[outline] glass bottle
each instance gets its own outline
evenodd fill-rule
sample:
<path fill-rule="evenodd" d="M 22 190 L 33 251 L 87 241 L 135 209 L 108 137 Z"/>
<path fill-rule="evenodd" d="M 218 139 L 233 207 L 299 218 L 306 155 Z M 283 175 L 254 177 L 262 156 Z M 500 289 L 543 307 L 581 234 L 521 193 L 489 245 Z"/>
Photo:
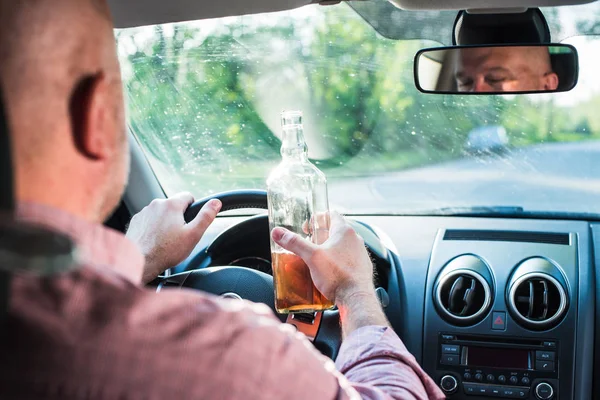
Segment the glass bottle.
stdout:
<path fill-rule="evenodd" d="M 267 180 L 270 230 L 276 227 L 283 227 L 319 245 L 327 240 L 329 229 L 329 214 L 326 176 L 308 160 L 308 151 L 303 132 L 302 113 L 298 111 L 288 111 L 282 113 L 281 163 L 274 169 Z M 309 312 L 320 311 L 334 307 L 333 303 L 323 296 L 314 285 L 309 269 L 301 258 L 285 250 L 275 243 L 271 238 L 272 265 L 275 291 L 275 308 L 280 313 Z"/>

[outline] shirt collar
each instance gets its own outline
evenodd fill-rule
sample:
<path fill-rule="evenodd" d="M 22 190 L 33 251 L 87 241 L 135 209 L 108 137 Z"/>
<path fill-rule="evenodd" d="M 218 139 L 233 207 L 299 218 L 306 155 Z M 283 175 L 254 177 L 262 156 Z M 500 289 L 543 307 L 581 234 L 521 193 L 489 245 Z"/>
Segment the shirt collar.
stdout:
<path fill-rule="evenodd" d="M 61 210 L 45 205 L 27 202 L 22 202 L 17 205 L 17 219 L 46 227 L 67 235 L 75 242 L 78 248 L 79 261 L 84 265 L 102 266 L 114 271 L 136 283 L 141 283 L 144 264 L 144 258 L 137 246 L 121 233 L 97 224 L 86 221 Z"/>

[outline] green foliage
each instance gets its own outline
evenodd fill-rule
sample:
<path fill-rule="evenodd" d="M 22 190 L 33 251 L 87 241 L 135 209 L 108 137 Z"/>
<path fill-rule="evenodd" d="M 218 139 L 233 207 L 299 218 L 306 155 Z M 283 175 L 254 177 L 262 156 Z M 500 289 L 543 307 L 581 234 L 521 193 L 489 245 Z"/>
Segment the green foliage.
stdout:
<path fill-rule="evenodd" d="M 575 133 L 581 134 L 584 135 L 592 135 L 592 130 L 589 122 L 587 118 L 583 118 L 576 126 L 575 129 Z"/>
<path fill-rule="evenodd" d="M 294 17 L 291 13 L 142 28 L 117 34 L 129 107 L 129 121 L 167 192 L 186 189 L 201 195 L 234 188 L 263 186 L 269 171 L 279 160 L 278 126 L 273 123 L 287 99 L 299 99 L 292 104 L 306 104 L 305 117 L 318 132 L 312 132 L 313 141 L 327 157 L 318 160 L 319 165 L 333 179 L 383 173 L 442 161 L 463 156 L 466 139 L 471 129 L 484 125 L 503 125 L 514 147 L 552 141 L 581 140 L 600 130 L 599 97 L 568 107 L 534 96 L 447 96 L 422 94 L 413 86 L 413 56 L 419 49 L 433 44 L 420 40 L 395 41 L 381 37 L 346 5 L 314 9 L 306 17 Z"/>

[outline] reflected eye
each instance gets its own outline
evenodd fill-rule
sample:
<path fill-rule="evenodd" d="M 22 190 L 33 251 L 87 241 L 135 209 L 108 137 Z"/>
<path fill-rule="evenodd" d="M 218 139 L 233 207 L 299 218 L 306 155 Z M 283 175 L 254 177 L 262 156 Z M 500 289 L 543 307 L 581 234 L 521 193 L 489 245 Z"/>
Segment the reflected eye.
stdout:
<path fill-rule="evenodd" d="M 494 75 L 490 76 L 486 76 L 486 83 L 487 81 L 491 86 L 499 84 L 508 80 L 508 77 L 499 75 Z"/>

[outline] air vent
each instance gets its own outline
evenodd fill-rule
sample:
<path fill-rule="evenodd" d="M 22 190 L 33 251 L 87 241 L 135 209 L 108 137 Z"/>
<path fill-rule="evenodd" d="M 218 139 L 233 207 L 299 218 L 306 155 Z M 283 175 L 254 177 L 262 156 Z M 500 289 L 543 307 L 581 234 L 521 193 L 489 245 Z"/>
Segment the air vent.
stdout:
<path fill-rule="evenodd" d="M 491 302 L 491 291 L 488 282 L 477 272 L 470 270 L 454 270 L 440 278 L 436 288 L 436 305 L 442 317 L 452 323 L 459 325 L 471 325 L 481 320 L 489 309 Z"/>
<path fill-rule="evenodd" d="M 489 241 L 512 242 L 538 243 L 564 245 L 570 245 L 570 238 L 568 233 L 537 232 L 519 231 L 476 230 L 446 230 L 444 236 L 444 240 L 453 241 Z"/>
<path fill-rule="evenodd" d="M 536 330 L 544 330 L 551 329 L 559 323 L 567 310 L 567 297 L 566 292 L 562 285 L 553 277 L 544 273 L 532 273 L 523 276 L 516 280 L 511 287 L 509 294 L 509 309 L 516 320 L 525 327 Z"/>

